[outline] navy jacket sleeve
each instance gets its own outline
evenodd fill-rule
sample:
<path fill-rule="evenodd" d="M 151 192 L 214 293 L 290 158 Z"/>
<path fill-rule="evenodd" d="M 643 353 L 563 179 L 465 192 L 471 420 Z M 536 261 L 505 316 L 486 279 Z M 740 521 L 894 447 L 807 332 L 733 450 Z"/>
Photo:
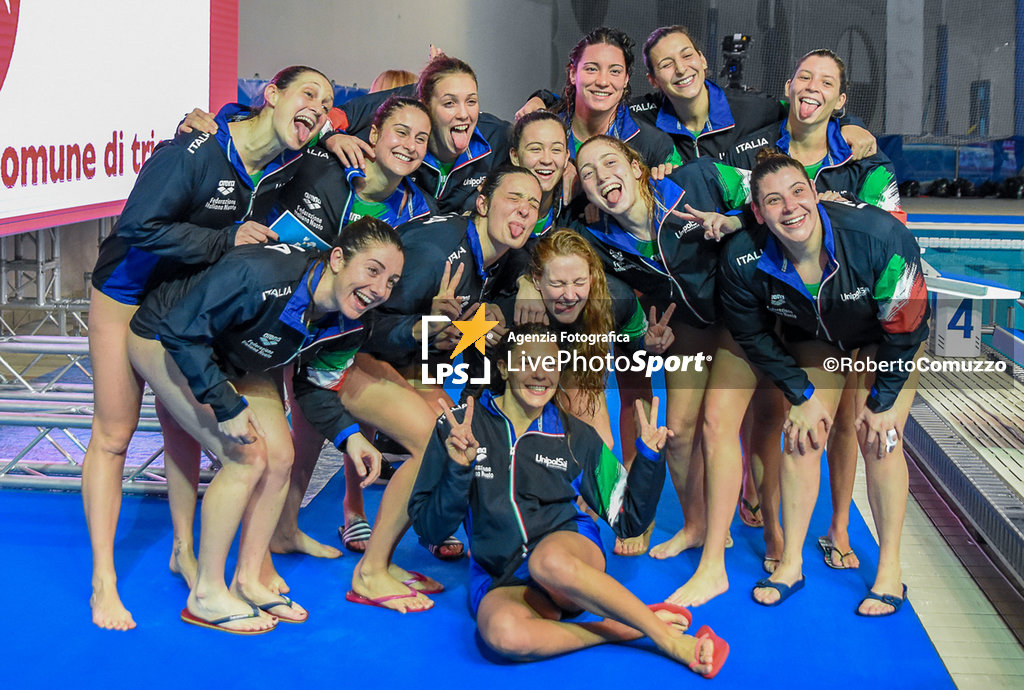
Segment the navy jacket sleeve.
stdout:
<path fill-rule="evenodd" d="M 452 461 L 444 445 L 451 427 L 443 415 L 436 423 L 433 434 L 429 440 L 411 496 L 408 508 L 415 532 L 428 543 L 438 544 L 455 532 L 467 513 L 471 485 L 474 475 L 474 465 L 464 466 Z M 465 414 L 464 409 L 457 409 L 453 413 L 460 422 Z"/>
<path fill-rule="evenodd" d="M 157 149 L 143 167 L 118 222 L 116 233 L 129 245 L 154 254 L 190 264 L 213 264 L 233 246 L 237 226 L 233 224 L 223 228 L 210 228 L 179 220 L 189 216 L 197 191 L 197 185 L 203 174 L 202 156 L 188 153 L 184 146 L 166 145 Z"/>
<path fill-rule="evenodd" d="M 160 341 L 187 379 L 190 389 L 200 403 L 208 404 L 213 408 L 218 422 L 229 420 L 241 413 L 246 404 L 217 363 L 212 343 L 216 335 L 239 323 L 252 319 L 258 314 L 259 301 L 250 286 L 254 283 L 243 275 L 247 270 L 244 264 L 231 262 L 217 264 L 210 268 L 194 287 L 163 318 L 157 328 Z"/>
<path fill-rule="evenodd" d="M 578 490 L 588 505 L 604 519 L 619 537 L 628 538 L 641 535 L 654 519 L 665 478 L 665 464 L 664 453 L 658 454 L 638 440 L 636 458 L 628 473 L 615 455 L 603 442 L 594 429 L 584 423 L 573 423 L 569 442 L 573 456 L 582 468 Z"/>
<path fill-rule="evenodd" d="M 721 311 L 728 329 L 749 360 L 773 381 L 792 404 L 799 405 L 809 398 L 813 391 L 809 378 L 783 344 L 774 329 L 774 319 L 753 289 L 751 278 L 756 260 L 750 260 L 742 269 L 737 266 L 737 252 L 729 250 L 735 242 L 747 239 L 742 235 L 737 235 L 730 239 L 719 265 L 718 284 Z"/>
<path fill-rule="evenodd" d="M 874 297 L 878 306 L 878 317 L 885 335 L 875 355 L 878 361 L 912 361 L 928 333 L 928 296 L 920 261 L 920 249 L 911 232 L 896 219 L 891 218 L 892 230 L 886 234 L 882 250 L 874 257 L 876 281 L 874 288 Z M 877 373 L 874 386 L 866 402 L 867 407 L 874 412 L 882 412 L 891 408 L 909 376 L 909 370 L 893 368 Z"/>

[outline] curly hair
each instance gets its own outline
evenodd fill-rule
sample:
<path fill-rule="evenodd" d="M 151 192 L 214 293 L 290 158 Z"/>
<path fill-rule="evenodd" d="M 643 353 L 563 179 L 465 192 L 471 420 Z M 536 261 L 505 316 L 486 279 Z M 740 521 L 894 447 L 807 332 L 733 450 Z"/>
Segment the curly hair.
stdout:
<path fill-rule="evenodd" d="M 590 273 L 591 285 L 587 301 L 580 318 L 583 333 L 593 335 L 611 333 L 614 326 L 612 315 L 611 300 L 601 259 L 588 241 L 575 231 L 567 228 L 559 228 L 541 239 L 536 245 L 528 268 L 529 274 L 535 281 L 539 281 L 547 264 L 557 257 L 576 256 L 582 258 L 587 265 Z M 600 394 L 604 391 L 607 377 L 604 371 L 590 370 L 579 372 L 573 370 L 569 375 L 571 387 L 578 388 L 584 397 L 588 416 L 594 414 Z M 586 340 L 576 344 L 576 350 L 589 361 L 593 357 L 602 357 L 607 353 L 608 345 L 595 338 L 593 342 Z"/>

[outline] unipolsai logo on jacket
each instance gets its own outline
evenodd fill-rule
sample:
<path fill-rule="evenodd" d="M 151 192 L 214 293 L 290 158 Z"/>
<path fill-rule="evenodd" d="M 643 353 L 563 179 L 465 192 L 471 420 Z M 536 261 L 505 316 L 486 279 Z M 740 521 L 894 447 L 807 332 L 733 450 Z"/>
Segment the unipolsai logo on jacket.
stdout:
<path fill-rule="evenodd" d="M 543 465 L 549 469 L 555 469 L 563 471 L 563 472 L 567 470 L 568 464 L 567 460 L 561 457 L 553 458 L 548 457 L 542 454 L 535 454 L 535 463 Z"/>

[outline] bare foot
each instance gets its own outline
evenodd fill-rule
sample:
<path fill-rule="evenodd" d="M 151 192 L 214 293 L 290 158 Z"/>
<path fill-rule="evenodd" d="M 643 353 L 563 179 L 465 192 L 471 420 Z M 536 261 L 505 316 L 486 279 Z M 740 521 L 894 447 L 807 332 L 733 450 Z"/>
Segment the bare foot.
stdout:
<path fill-rule="evenodd" d="M 352 591 L 366 598 L 378 600 L 384 597 L 406 594 L 414 590 L 393 577 L 386 571 L 371 572 L 363 566 L 365 559 L 361 559 L 354 570 L 352 578 Z M 408 611 L 419 610 L 425 610 L 433 607 L 434 602 L 422 594 L 417 592 L 417 596 L 386 601 L 381 604 L 384 608 L 389 608 L 403 613 Z"/>
<path fill-rule="evenodd" d="M 395 564 L 391 563 L 388 569 L 388 574 L 395 580 L 404 584 L 415 591 L 430 593 L 439 593 L 444 591 L 444 586 L 435 580 L 421 573 L 418 573 L 419 577 Z"/>
<path fill-rule="evenodd" d="M 187 545 L 176 542 L 175 541 L 169 561 L 169 570 L 182 578 L 190 590 L 191 590 L 195 583 L 197 570 L 197 561 L 191 544 Z"/>
<path fill-rule="evenodd" d="M 703 530 L 698 534 L 693 530 L 685 527 L 667 541 L 657 545 L 652 548 L 649 553 L 650 557 L 657 559 L 665 559 L 673 557 L 688 549 L 703 546 L 705 537 Z"/>
<path fill-rule="evenodd" d="M 651 535 L 654 527 L 653 521 L 641 536 L 624 539 L 616 537 L 613 553 L 623 556 L 634 556 L 641 555 L 647 552 Z"/>
<path fill-rule="evenodd" d="M 711 637 L 702 637 L 697 640 L 694 650 L 694 662 L 689 667 L 696 673 L 702 675 L 711 672 L 714 659 L 715 642 Z"/>
<path fill-rule="evenodd" d="M 204 621 L 210 621 L 234 615 L 244 615 L 252 613 L 252 606 L 230 592 L 226 590 L 218 594 L 202 598 L 198 597 L 194 588 L 188 599 L 187 608 L 192 615 Z M 258 617 L 249 617 L 220 624 L 222 628 L 241 631 L 254 631 L 269 630 L 276 626 L 276 620 L 267 613 L 260 611 Z"/>
<path fill-rule="evenodd" d="M 94 582 L 90 602 L 93 623 L 99 627 L 112 630 L 128 630 L 133 629 L 137 626 L 130 612 L 125 608 L 120 599 L 116 588 L 116 584 L 112 583 L 108 585 L 101 583 Z"/>
<path fill-rule="evenodd" d="M 714 646 L 714 641 L 709 637 L 699 639 L 691 635 L 683 635 L 670 638 L 659 647 L 666 655 L 697 673 L 702 674 L 710 672 L 713 660 Z"/>
<path fill-rule="evenodd" d="M 299 529 L 293 535 L 279 537 L 276 533 L 270 544 L 270 551 L 277 554 L 298 553 L 304 554 L 319 558 L 333 559 L 341 557 L 342 553 L 339 549 L 319 542 Z"/>
<path fill-rule="evenodd" d="M 299 623 L 304 622 L 310 614 L 303 607 L 278 593 L 258 583 L 252 586 L 242 587 L 236 581 L 231 588 L 232 594 L 244 601 L 255 606 L 271 616 L 288 622 Z"/>
<path fill-rule="evenodd" d="M 777 558 L 771 557 L 766 556 L 763 560 L 762 565 L 763 569 L 766 573 L 770 574 L 774 573 L 780 563 L 781 559 Z"/>
<path fill-rule="evenodd" d="M 666 601 L 683 606 L 689 607 L 702 605 L 717 596 L 726 592 L 729 587 L 728 579 L 724 567 L 716 568 L 703 568 L 699 566 L 693 576 L 681 587 L 674 592 Z"/>

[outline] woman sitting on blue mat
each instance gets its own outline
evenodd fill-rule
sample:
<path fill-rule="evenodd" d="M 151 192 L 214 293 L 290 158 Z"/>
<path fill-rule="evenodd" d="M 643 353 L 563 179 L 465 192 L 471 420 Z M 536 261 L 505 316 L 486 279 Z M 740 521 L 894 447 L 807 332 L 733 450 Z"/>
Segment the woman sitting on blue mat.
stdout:
<path fill-rule="evenodd" d="M 652 521 L 664 480 L 665 465 L 661 451 L 671 432 L 657 425 L 657 397 L 649 413 L 638 403 L 638 456 L 628 473 L 591 427 L 563 410 L 556 395 L 559 384 L 557 335 L 546 327 L 530 324 L 507 335 L 498 349 L 501 393 L 487 391 L 439 419 L 425 455 L 409 506 L 417 533 L 429 541 L 450 534 L 463 520 L 471 541 L 470 602 L 482 638 L 493 650 L 513 660 L 537 660 L 605 643 L 650 638 L 664 654 L 708 678 L 718 673 L 728 654 L 728 644 L 705 625 L 695 637 L 684 634 L 693 619 L 685 608 L 662 603 L 648 607 L 605 572 L 605 558 L 596 524 L 576 504 L 580 496 L 623 537 L 639 536 Z M 602 616 L 602 621 L 574 623 L 562 621 L 586 611 Z M 515 345 L 516 336 L 523 336 L 523 345 Z"/>
<path fill-rule="evenodd" d="M 801 552 L 818 492 L 822 448 L 849 380 L 840 365 L 844 357 L 878 364 L 877 375 L 870 371 L 851 377 L 859 447 L 865 459 L 869 500 L 879 536 L 879 564 L 873 585 L 856 610 L 860 616 L 886 616 L 898 611 L 906 597 L 899 561 L 900 538 L 908 490 L 908 474 L 902 446 L 903 430 L 919 377 L 914 365 L 927 335 L 927 295 L 916 241 L 906 227 L 887 212 L 865 203 L 821 202 L 802 162 L 768 149 L 760 154 L 750 179 L 752 210 L 761 226 L 731 238 L 720 261 L 719 287 L 726 324 L 751 363 L 773 381 L 791 404 L 783 430 L 786 439 L 781 472 L 782 522 L 785 541 L 781 561 L 770 577 L 759 581 L 751 594 L 757 603 L 775 607 L 804 586 Z M 781 322 L 781 337 L 776 333 L 775 321 Z"/>
<path fill-rule="evenodd" d="M 330 250 L 315 254 L 294 245 L 270 244 L 236 249 L 204 272 L 163 285 L 148 297 L 131 322 L 128 351 L 134 369 L 146 380 L 179 424 L 223 463 L 204 496 L 197 578 L 181 616 L 184 622 L 239 634 L 267 633 L 280 620 L 301 624 L 309 615 L 304 609 L 260 581 L 270 539 L 285 500 L 293 456 L 290 433 L 279 385 L 268 371 L 295 358 L 329 348 L 334 366 L 314 382 L 325 387 L 324 394 L 300 401 L 308 418 L 325 404 L 340 409 L 329 418 L 344 421 L 330 438 L 361 466 L 368 482 L 379 472 L 380 455 L 357 430 L 355 413 L 340 408 L 346 402 L 336 392 L 369 328 L 361 319 L 387 299 L 404 266 L 403 248 L 397 233 L 383 221 L 366 217 L 341 231 Z M 242 524 L 237 566 L 230 590 L 224 582 L 224 567 L 238 524 Z"/>

